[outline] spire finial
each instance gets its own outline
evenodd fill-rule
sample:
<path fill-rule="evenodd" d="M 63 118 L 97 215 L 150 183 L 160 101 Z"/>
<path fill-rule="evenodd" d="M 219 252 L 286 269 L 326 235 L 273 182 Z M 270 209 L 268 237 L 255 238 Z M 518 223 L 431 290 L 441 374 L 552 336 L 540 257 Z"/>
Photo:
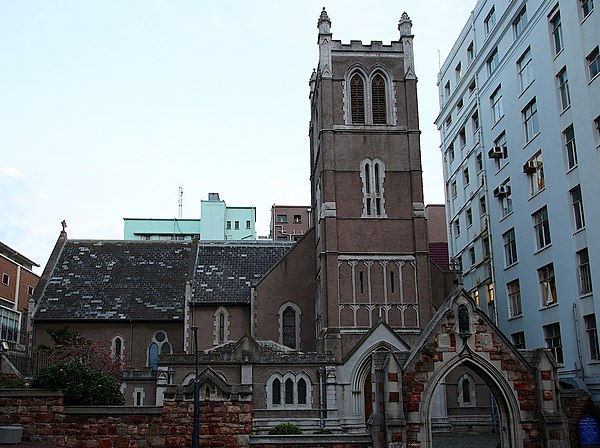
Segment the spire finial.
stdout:
<path fill-rule="evenodd" d="M 412 32 L 411 30 L 412 26 L 412 22 L 410 18 L 406 12 L 403 12 L 403 13 L 400 20 L 398 25 L 398 29 L 400 32 L 400 37 L 408 36 L 412 36 Z"/>
<path fill-rule="evenodd" d="M 323 7 L 323 8 L 317 23 L 319 31 L 319 34 L 330 34 L 330 30 L 331 22 L 325 9 L 325 7 Z"/>

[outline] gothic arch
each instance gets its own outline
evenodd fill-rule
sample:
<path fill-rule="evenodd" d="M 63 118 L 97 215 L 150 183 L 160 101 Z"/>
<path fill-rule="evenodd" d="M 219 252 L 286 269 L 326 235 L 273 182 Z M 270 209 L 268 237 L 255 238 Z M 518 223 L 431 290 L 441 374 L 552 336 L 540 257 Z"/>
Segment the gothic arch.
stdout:
<path fill-rule="evenodd" d="M 288 346 L 293 349 L 299 349 L 301 345 L 301 336 L 300 327 L 302 314 L 301 309 L 296 303 L 289 301 L 282 304 L 279 309 L 277 315 L 278 315 L 279 331 L 279 343 Z M 293 319 L 293 332 L 292 334 L 291 322 L 292 317 Z M 286 342 L 290 343 L 289 346 Z"/>

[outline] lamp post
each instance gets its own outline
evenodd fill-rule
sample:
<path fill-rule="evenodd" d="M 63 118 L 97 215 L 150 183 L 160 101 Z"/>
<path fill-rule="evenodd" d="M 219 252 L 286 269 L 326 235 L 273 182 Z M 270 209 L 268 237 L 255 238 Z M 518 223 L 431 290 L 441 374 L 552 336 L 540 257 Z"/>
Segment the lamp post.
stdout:
<path fill-rule="evenodd" d="M 199 378 L 198 349 L 198 341 L 197 336 L 198 326 L 192 326 L 191 329 L 193 333 L 194 341 L 195 363 L 195 372 L 193 396 L 194 402 L 193 423 L 192 444 L 192 448 L 199 448 Z"/>

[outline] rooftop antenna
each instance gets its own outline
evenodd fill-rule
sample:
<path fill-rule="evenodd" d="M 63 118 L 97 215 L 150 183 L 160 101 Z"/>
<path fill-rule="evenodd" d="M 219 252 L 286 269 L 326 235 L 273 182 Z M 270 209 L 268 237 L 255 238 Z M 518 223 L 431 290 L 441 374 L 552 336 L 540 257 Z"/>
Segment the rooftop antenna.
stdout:
<path fill-rule="evenodd" d="M 178 218 L 181 219 L 182 219 L 182 211 L 183 203 L 182 199 L 183 195 L 183 188 L 181 187 L 179 187 L 179 191 L 178 208 Z"/>
<path fill-rule="evenodd" d="M 438 71 L 442 70 L 441 69 L 441 62 L 440 51 L 438 48 Z"/>

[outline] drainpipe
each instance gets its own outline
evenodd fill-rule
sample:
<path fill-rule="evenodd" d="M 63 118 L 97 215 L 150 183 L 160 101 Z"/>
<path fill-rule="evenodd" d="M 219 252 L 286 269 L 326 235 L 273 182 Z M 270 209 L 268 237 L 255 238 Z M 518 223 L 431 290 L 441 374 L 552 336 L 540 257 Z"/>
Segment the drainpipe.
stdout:
<path fill-rule="evenodd" d="M 324 371 L 325 371 L 324 367 L 320 367 L 317 369 L 319 380 L 319 419 L 320 429 L 323 430 L 324 428 L 324 395 L 323 391 L 324 385 Z"/>
<path fill-rule="evenodd" d="M 573 303 L 573 314 L 575 329 L 576 342 L 579 362 L 580 362 L 580 370 L 582 379 L 585 378 L 585 371 L 584 371 L 581 347 L 578 316 L 577 303 Z"/>

